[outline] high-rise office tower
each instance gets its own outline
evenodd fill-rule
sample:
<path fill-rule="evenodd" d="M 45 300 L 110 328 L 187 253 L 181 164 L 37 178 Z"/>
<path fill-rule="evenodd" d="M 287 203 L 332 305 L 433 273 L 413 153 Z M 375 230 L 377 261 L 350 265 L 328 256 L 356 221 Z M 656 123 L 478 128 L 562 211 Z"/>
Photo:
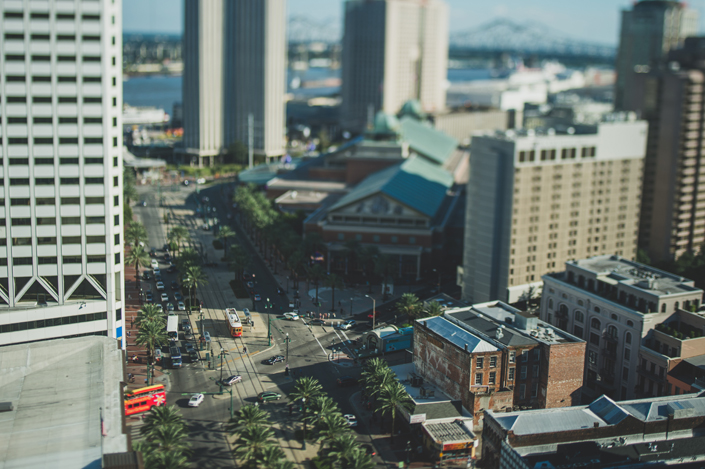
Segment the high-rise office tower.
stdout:
<path fill-rule="evenodd" d="M 122 335 L 123 266 L 122 135 L 121 119 L 122 103 L 122 6 L 120 1 L 49 0 L 40 2 L 25 0 L 0 2 L 3 18 L 0 64 L 1 165 L 0 186 L 0 345 L 52 338 L 86 335 L 104 335 L 119 339 Z"/>
<path fill-rule="evenodd" d="M 286 32 L 286 0 L 185 0 L 183 113 L 184 133 L 184 152 L 189 155 L 200 165 L 210 165 L 215 157 L 228 149 L 234 142 L 239 141 L 246 146 L 252 145 L 254 153 L 268 157 L 282 155 L 285 150 Z"/>
<path fill-rule="evenodd" d="M 343 128 L 356 132 L 362 131 L 378 110 L 393 114 L 397 113 L 406 101 L 417 98 L 425 112 L 438 111 L 445 108 L 449 30 L 448 26 L 449 14 L 447 5 L 441 0 L 348 0 L 345 5 L 342 69 L 342 97 L 341 120 Z"/>
<path fill-rule="evenodd" d="M 620 41 L 616 63 L 617 79 L 615 89 L 615 110 L 633 110 L 626 106 L 625 94 L 632 86 L 631 79 L 634 71 L 646 71 L 657 68 L 661 65 L 669 51 L 681 46 L 686 37 L 696 35 L 698 15 L 697 11 L 686 8 L 685 3 L 674 1 L 652 0 L 641 0 L 633 6 L 631 10 L 622 10 Z"/>
<path fill-rule="evenodd" d="M 703 159 L 705 153 L 703 149 L 705 112 L 703 101 L 705 97 L 705 37 L 686 38 L 684 48 L 669 53 L 669 67 L 644 73 L 633 73 L 631 79 L 632 84 L 625 97 L 627 105 L 641 114 L 642 118 L 649 122 L 648 142 L 645 162 L 639 243 L 654 263 L 676 259 L 687 251 L 697 252 L 705 241 L 705 173 Z"/>
<path fill-rule="evenodd" d="M 566 260 L 602 254 L 616 254 L 632 259 L 636 256 L 638 222 L 643 164 L 646 142 L 647 124 L 630 116 L 613 115 L 610 121 L 594 126 L 579 126 L 567 128 L 564 132 L 548 131 L 513 131 L 472 137 L 469 176 L 463 266 L 460 270 L 463 298 L 474 303 L 498 300 L 512 303 L 518 301 L 534 287 L 534 295 L 541 286 L 541 276 L 562 268 Z"/>

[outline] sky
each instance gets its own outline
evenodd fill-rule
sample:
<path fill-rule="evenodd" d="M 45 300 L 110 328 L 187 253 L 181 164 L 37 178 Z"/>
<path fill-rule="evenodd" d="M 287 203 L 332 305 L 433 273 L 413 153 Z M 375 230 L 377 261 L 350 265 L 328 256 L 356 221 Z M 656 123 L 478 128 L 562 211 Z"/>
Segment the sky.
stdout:
<path fill-rule="evenodd" d="M 446 0 L 450 8 L 450 31 L 460 31 L 472 29 L 498 18 L 504 18 L 519 22 L 529 21 L 542 23 L 574 39 L 607 44 L 617 44 L 619 31 L 620 11 L 632 4 L 632 0 L 589 0 L 585 1 L 565 0 L 496 0 L 492 3 L 485 0 Z M 123 0 L 123 28 L 125 32 L 160 33 L 180 34 L 183 27 L 182 8 L 183 2 L 179 0 Z M 343 0 L 288 0 L 288 15 L 293 16 L 307 16 L 316 21 L 341 22 Z M 700 12 L 700 31 L 704 30 L 705 18 L 705 0 L 689 0 L 688 5 Z"/>

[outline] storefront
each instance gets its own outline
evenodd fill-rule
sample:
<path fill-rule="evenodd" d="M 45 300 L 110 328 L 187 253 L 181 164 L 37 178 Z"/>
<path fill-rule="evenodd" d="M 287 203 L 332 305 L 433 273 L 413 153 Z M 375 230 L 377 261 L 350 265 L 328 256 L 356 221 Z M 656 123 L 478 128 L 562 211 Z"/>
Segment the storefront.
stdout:
<path fill-rule="evenodd" d="M 448 460 L 463 459 L 472 460 L 475 456 L 475 448 L 477 444 L 477 440 L 475 435 L 472 431 L 473 424 L 472 419 L 450 419 L 445 421 L 437 420 L 430 422 L 426 422 L 422 425 L 423 431 L 423 442 L 425 451 L 435 460 Z"/>

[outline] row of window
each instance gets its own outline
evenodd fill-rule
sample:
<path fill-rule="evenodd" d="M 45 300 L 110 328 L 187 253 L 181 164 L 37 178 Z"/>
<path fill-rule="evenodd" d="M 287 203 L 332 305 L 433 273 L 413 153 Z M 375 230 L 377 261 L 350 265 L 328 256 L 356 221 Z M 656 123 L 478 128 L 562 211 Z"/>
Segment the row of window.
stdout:
<path fill-rule="evenodd" d="M 474 385 L 479 386 L 484 385 L 484 373 L 475 373 Z M 526 380 L 528 376 L 528 366 L 521 366 L 519 380 Z M 508 369 L 507 381 L 514 381 L 516 377 L 515 375 L 516 367 L 512 367 Z M 489 372 L 488 379 L 488 385 L 496 385 L 496 372 L 492 371 L 493 372 Z M 533 378 L 538 378 L 540 374 L 540 369 L 539 365 L 532 365 L 532 374 Z"/>
<path fill-rule="evenodd" d="M 8 41 L 18 40 L 23 41 L 26 36 L 22 33 L 5 33 L 4 38 Z M 33 41 L 49 41 L 51 38 L 50 34 L 44 34 L 32 33 L 29 38 Z M 100 42 L 102 36 L 98 35 L 82 35 L 81 38 L 84 42 Z M 76 41 L 76 35 L 57 35 L 56 38 L 59 41 Z"/>
<path fill-rule="evenodd" d="M 399 236 L 390 236 L 390 242 L 395 244 L 399 242 Z M 416 237 L 408 237 L 408 244 L 416 244 Z M 345 241 L 346 238 L 344 233 L 338 233 L 338 240 Z M 379 235 L 373 235 L 373 242 L 378 243 L 381 239 Z M 357 241 L 362 241 L 362 235 L 358 234 L 354 236 Z"/>
<path fill-rule="evenodd" d="M 53 78 L 49 75 L 33 75 L 30 80 L 34 83 L 51 83 Z M 101 83 L 103 79 L 99 76 L 82 76 L 82 83 Z M 64 80 L 59 79 L 60 82 L 76 82 L 76 77 L 58 77 Z M 19 81 L 24 82 L 27 76 L 23 75 L 18 76 L 12 76 L 16 78 L 7 81 L 12 81 L 16 82 Z"/>
<path fill-rule="evenodd" d="M 56 217 L 36 217 L 36 225 L 56 225 Z M 11 218 L 11 226 L 30 226 L 32 218 Z M 91 216 L 86 218 L 85 216 L 86 224 L 105 224 L 105 216 Z M 81 217 L 61 217 L 61 225 L 69 225 L 80 224 Z M 119 215 L 115 215 L 117 221 Z"/>
<path fill-rule="evenodd" d="M 19 54 L 16 53 L 12 54 L 5 54 L 5 62 L 25 62 L 26 58 L 27 58 L 25 54 Z M 33 62 L 51 62 L 51 55 L 43 54 L 32 54 L 29 59 Z M 77 62 L 77 55 L 56 55 L 56 62 Z M 84 63 L 91 62 L 101 63 L 102 57 L 100 56 L 91 56 L 85 55 L 79 57 Z M 112 56 L 112 65 L 116 65 L 116 58 Z"/>
<path fill-rule="evenodd" d="M 536 159 L 536 150 L 531 150 L 527 151 L 519 151 L 519 162 L 534 162 Z M 553 149 L 540 150 L 540 161 L 556 161 L 557 150 Z M 561 150 L 561 159 L 565 160 L 570 159 L 575 159 L 577 154 L 577 148 L 565 148 Z M 596 156 L 596 147 L 583 147 L 581 150 L 581 158 L 591 158 Z"/>
<path fill-rule="evenodd" d="M 29 206 L 32 199 L 26 198 L 10 198 L 10 206 Z M 80 205 L 80 197 L 60 197 L 60 205 Z M 44 206 L 57 204 L 55 198 L 37 198 L 32 200 L 34 200 L 36 205 L 40 205 Z M 90 205 L 98 204 L 102 205 L 105 201 L 103 197 L 89 197 L 87 196 L 84 198 L 85 204 Z M 0 205 L 4 205 L 5 201 L 5 198 L 0 198 Z M 115 199 L 116 204 L 119 203 L 119 196 L 115 196 L 116 200 Z"/>
<path fill-rule="evenodd" d="M 9 180 L 10 186 L 28 186 L 30 182 L 29 178 L 10 178 Z M 61 185 L 78 185 L 80 182 L 80 178 L 76 177 L 63 177 L 59 179 Z M 35 178 L 34 181 L 35 185 L 55 185 L 55 178 Z M 104 184 L 104 177 L 84 177 L 84 184 Z M 113 183 L 114 187 L 118 187 L 119 180 L 119 176 L 113 176 Z M 4 184 L 4 179 L 0 177 L 0 185 Z"/>
<path fill-rule="evenodd" d="M 26 13 L 22 11 L 4 11 L 4 19 L 23 19 Z M 30 12 L 29 17 L 31 19 L 44 19 L 48 20 L 52 17 L 49 12 Z M 73 13 L 56 13 L 54 17 L 57 20 L 72 20 L 76 19 L 76 15 Z M 84 21 L 100 21 L 100 14 L 83 14 L 79 17 Z"/>
<path fill-rule="evenodd" d="M 5 120 L 7 124 L 28 124 L 28 117 L 6 117 Z M 33 124 L 53 124 L 53 117 L 35 117 L 31 120 Z M 103 121 L 102 117 L 83 117 L 83 124 L 102 124 Z M 78 117 L 59 117 L 58 122 L 60 124 L 78 124 Z M 0 116 L 0 123 L 2 123 L 2 116 Z"/>
<path fill-rule="evenodd" d="M 107 320 L 107 312 L 103 312 L 101 313 L 94 313 L 56 318 L 44 320 L 31 321 L 19 323 L 8 324 L 0 326 L 0 333 L 7 333 L 20 331 L 65 325 L 103 320 Z"/>
<path fill-rule="evenodd" d="M 52 104 L 52 96 L 45 96 L 41 97 L 35 96 L 31 98 L 32 104 Z M 7 103 L 13 103 L 26 104 L 29 99 L 25 96 L 9 96 L 5 98 Z M 78 102 L 77 97 L 73 96 L 67 97 L 58 97 L 58 104 L 73 104 Z M 83 97 L 83 104 L 102 104 L 102 97 Z M 112 107 L 117 106 L 117 98 L 113 96 L 112 101 Z"/>
<path fill-rule="evenodd" d="M 76 244 L 82 244 L 81 236 L 63 236 L 61 239 L 61 245 Z M 12 246 L 32 246 L 32 238 L 27 237 L 27 238 L 14 237 L 12 240 Z M 56 237 L 37 237 L 37 245 L 58 245 Z M 105 244 L 105 236 L 86 236 L 86 244 Z M 7 238 L 0 238 L 0 246 L 7 246 Z M 115 234 L 115 244 L 119 244 L 119 234 Z"/>
<path fill-rule="evenodd" d="M 55 140 L 53 137 L 36 137 L 32 139 L 34 145 L 53 145 Z M 6 142 L 10 145 L 26 145 L 29 143 L 29 139 L 25 137 L 9 137 Z M 58 137 L 58 144 L 68 144 L 75 145 L 79 144 L 79 138 L 75 137 Z M 96 144 L 103 144 L 103 137 L 85 137 L 83 140 L 83 144 L 87 145 Z M 113 147 L 118 147 L 118 138 L 113 136 Z M 2 142 L 2 137 L 0 137 L 0 145 Z"/>
<path fill-rule="evenodd" d="M 82 256 L 62 256 L 62 264 L 82 264 Z M 54 265 L 58 264 L 58 257 L 38 257 L 38 264 L 43 265 Z M 13 258 L 13 265 L 17 266 L 20 265 L 32 265 L 32 257 L 19 257 L 17 258 Z M 106 256 L 87 256 L 87 263 L 106 263 Z M 114 256 L 114 260 L 116 265 L 120 263 L 120 253 L 116 253 Z M 7 266 L 8 262 L 7 258 L 0 258 L 0 266 Z"/>
<path fill-rule="evenodd" d="M 54 158 L 48 157 L 38 157 L 33 159 L 34 165 L 54 165 L 55 161 Z M 100 157 L 85 157 L 82 162 L 86 165 L 100 165 L 104 164 L 104 158 Z M 60 165 L 79 165 L 79 158 L 75 157 L 62 157 L 58 159 Z M 9 158 L 7 162 L 11 165 L 18 165 L 29 166 L 29 158 Z M 117 167 L 119 164 L 118 157 L 113 157 L 113 167 Z M 0 167 L 3 163 L 3 158 L 0 157 Z"/>

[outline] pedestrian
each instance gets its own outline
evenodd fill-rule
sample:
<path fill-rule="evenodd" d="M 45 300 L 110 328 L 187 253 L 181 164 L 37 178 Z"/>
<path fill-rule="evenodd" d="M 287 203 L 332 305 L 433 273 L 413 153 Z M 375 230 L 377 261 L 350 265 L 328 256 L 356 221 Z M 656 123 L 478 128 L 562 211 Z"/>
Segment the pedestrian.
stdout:
<path fill-rule="evenodd" d="M 246 354 L 247 354 L 247 348 L 245 345 L 243 348 L 243 353 Z"/>
<path fill-rule="evenodd" d="M 128 329 L 127 333 L 127 337 L 129 338 L 131 337 L 131 333 Z"/>

